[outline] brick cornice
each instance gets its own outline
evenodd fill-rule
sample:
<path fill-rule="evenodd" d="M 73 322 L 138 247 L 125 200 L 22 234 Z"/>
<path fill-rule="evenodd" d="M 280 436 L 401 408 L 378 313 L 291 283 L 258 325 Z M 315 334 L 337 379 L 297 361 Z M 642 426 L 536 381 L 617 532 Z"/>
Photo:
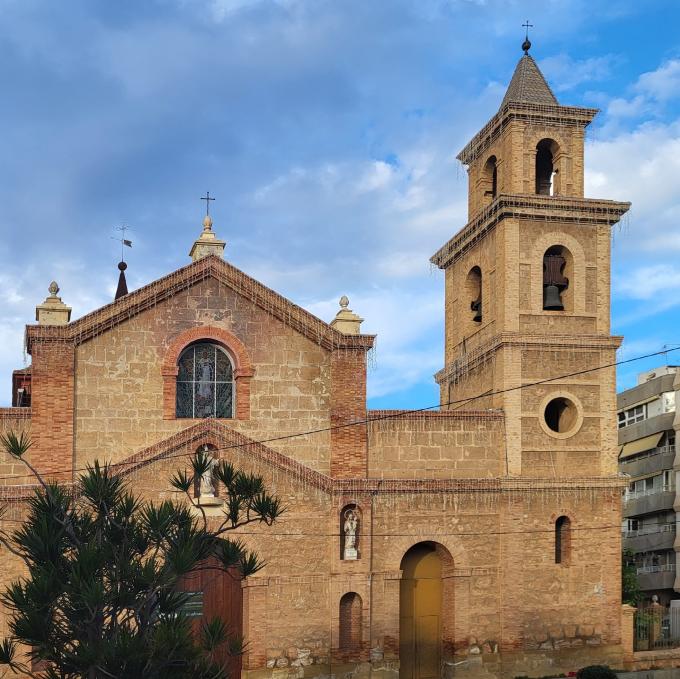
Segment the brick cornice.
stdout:
<path fill-rule="evenodd" d="M 72 342 L 77 345 L 127 320 L 199 282 L 209 278 L 213 278 L 310 339 L 329 349 L 344 348 L 369 350 L 373 345 L 375 337 L 371 335 L 345 335 L 334 329 L 327 323 L 265 286 L 227 262 L 215 256 L 208 256 L 198 260 L 66 325 L 60 326 L 26 325 L 26 348 L 31 353 L 33 342 Z"/>
<path fill-rule="evenodd" d="M 4 420 L 31 419 L 32 412 L 30 407 L 2 407 L 0 410 L 0 421 Z"/>
<path fill-rule="evenodd" d="M 138 452 L 115 466 L 122 475 L 129 475 L 160 460 L 176 456 L 179 464 L 189 454 L 188 450 L 208 442 L 219 449 L 221 456 L 228 458 L 232 449 L 241 448 L 246 449 L 252 458 L 269 466 L 288 473 L 298 483 L 314 487 L 330 495 L 386 494 L 481 493 L 522 492 L 541 490 L 560 492 L 588 489 L 612 490 L 626 487 L 629 477 L 534 478 L 524 477 L 438 479 L 388 479 L 380 478 L 338 479 L 319 472 L 238 432 L 219 421 L 204 420 Z M 37 485 L 0 486 L 0 500 L 23 500 L 32 496 Z M 73 483 L 69 481 L 64 486 L 72 487 Z"/>
<path fill-rule="evenodd" d="M 613 225 L 629 210 L 631 204 L 627 202 L 560 196 L 547 196 L 528 194 L 500 194 L 488 207 L 481 211 L 431 257 L 430 261 L 443 270 L 459 258 L 503 219 L 508 218 L 549 221 L 557 222 L 561 224 L 573 222 L 583 225 Z"/>
<path fill-rule="evenodd" d="M 468 143 L 457 156 L 457 160 L 468 166 L 477 158 L 497 139 L 501 132 L 511 121 L 515 120 L 530 124 L 548 125 L 552 127 L 576 127 L 585 128 L 594 118 L 598 114 L 598 109 L 550 104 L 538 104 L 511 101 L 502 106 L 499 110 Z"/>
<path fill-rule="evenodd" d="M 512 332 L 503 332 L 492 337 L 487 341 L 475 347 L 466 348 L 466 353 L 448 364 L 434 375 L 435 380 L 439 385 L 445 382 L 453 375 L 461 375 L 485 360 L 489 355 L 503 347 L 532 347 L 551 349 L 584 349 L 599 350 L 603 349 L 614 350 L 618 349 L 623 340 L 623 336 L 593 335 L 543 335 Z"/>

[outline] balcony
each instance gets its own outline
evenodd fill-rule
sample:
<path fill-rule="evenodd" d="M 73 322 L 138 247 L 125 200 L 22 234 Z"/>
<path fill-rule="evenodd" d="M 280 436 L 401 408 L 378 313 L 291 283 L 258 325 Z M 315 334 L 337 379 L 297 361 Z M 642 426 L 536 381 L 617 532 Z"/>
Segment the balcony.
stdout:
<path fill-rule="evenodd" d="M 623 427 L 618 430 L 618 439 L 620 445 L 646 437 L 656 433 L 667 431 L 673 429 L 674 412 L 667 412 L 644 420 L 640 422 Z"/>
<path fill-rule="evenodd" d="M 624 531 L 623 536 L 623 548 L 637 553 L 650 551 L 669 550 L 673 549 L 676 532 L 675 524 L 673 523 L 630 531 Z"/>
<path fill-rule="evenodd" d="M 637 568 L 638 582 L 641 590 L 645 591 L 663 589 L 673 589 L 675 578 L 675 564 L 663 564 L 665 565 L 645 566 Z"/>
<path fill-rule="evenodd" d="M 660 491 L 649 490 L 634 492 L 627 492 L 624 498 L 623 513 L 624 518 L 632 517 L 672 509 L 675 501 L 675 488 L 663 487 Z"/>
<path fill-rule="evenodd" d="M 632 459 L 621 460 L 619 469 L 633 478 L 653 473 L 671 469 L 673 468 L 676 450 L 674 445 L 654 448 L 647 452 Z"/>

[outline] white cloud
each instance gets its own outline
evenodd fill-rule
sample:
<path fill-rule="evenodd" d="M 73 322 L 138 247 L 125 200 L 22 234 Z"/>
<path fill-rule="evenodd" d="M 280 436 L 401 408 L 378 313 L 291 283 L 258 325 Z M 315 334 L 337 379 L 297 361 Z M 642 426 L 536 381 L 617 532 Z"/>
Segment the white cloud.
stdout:
<path fill-rule="evenodd" d="M 655 70 L 641 74 L 630 87 L 631 97 L 612 97 L 607 106 L 607 115 L 614 119 L 626 119 L 639 118 L 646 115 L 654 117 L 660 115 L 671 100 L 680 97 L 680 59 L 672 59 L 663 63 Z M 610 125 L 616 125 L 616 120 L 609 122 Z"/>
<path fill-rule="evenodd" d="M 650 97 L 659 101 L 665 101 L 680 96 L 680 59 L 673 59 L 666 62 L 654 71 L 644 73 L 640 75 L 634 89 L 640 92 L 645 96 Z"/>
<path fill-rule="evenodd" d="M 627 273 L 625 277 L 621 277 L 616 283 L 616 290 L 625 297 L 638 300 L 668 299 L 669 295 L 673 303 L 680 303 L 680 300 L 676 300 L 676 293 L 680 285 L 680 265 L 664 264 L 654 264 L 644 266 Z"/>
<path fill-rule="evenodd" d="M 540 67 L 554 90 L 559 91 L 569 90 L 583 83 L 600 81 L 604 80 L 610 75 L 614 57 L 610 55 L 589 58 L 581 60 L 575 59 L 563 53 L 540 60 Z"/>

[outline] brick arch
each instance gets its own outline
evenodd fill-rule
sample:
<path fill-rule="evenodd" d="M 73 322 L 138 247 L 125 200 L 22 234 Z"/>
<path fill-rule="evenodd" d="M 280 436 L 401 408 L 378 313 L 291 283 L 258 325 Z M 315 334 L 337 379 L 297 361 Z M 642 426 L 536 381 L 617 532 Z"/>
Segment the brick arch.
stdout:
<path fill-rule="evenodd" d="M 176 380 L 178 372 L 178 360 L 183 350 L 190 345 L 199 341 L 212 341 L 223 347 L 231 359 L 234 366 L 235 394 L 235 419 L 248 419 L 250 414 L 250 380 L 255 373 L 245 345 L 234 334 L 227 330 L 213 326 L 200 326 L 185 330 L 175 337 L 166 352 L 162 363 L 161 370 L 163 381 L 163 419 L 176 419 Z"/>
<path fill-rule="evenodd" d="M 576 315 L 584 315 L 586 310 L 586 254 L 580 242 L 570 234 L 563 231 L 551 231 L 540 236 L 533 244 L 531 266 L 531 310 L 535 313 L 543 313 L 543 257 L 546 251 L 552 246 L 561 245 L 569 250 L 573 259 L 573 274 L 569 284 L 572 289 L 572 310 L 565 312 Z"/>

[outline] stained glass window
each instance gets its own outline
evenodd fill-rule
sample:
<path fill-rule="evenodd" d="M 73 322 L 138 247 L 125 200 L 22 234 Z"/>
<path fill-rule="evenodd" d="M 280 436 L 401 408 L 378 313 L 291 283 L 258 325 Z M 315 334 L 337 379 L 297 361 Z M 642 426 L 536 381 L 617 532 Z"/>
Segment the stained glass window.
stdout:
<path fill-rule="evenodd" d="M 182 352 L 178 362 L 178 369 L 176 399 L 176 417 L 181 418 L 203 418 L 207 417 L 228 418 L 233 417 L 233 399 L 234 389 L 232 364 L 226 352 L 216 344 L 201 342 L 190 346 Z"/>

